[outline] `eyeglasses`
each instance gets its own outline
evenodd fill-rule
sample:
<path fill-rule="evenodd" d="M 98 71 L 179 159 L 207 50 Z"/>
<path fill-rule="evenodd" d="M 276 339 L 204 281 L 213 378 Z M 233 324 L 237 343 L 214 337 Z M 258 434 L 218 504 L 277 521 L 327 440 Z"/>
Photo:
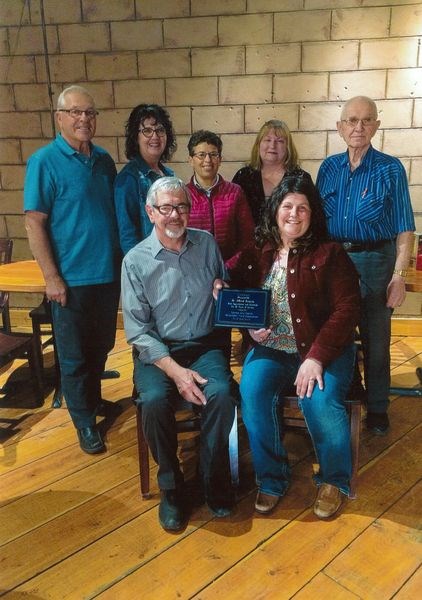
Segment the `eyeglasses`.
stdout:
<path fill-rule="evenodd" d="M 359 119 L 355 117 L 350 117 L 352 118 L 343 119 L 340 121 L 351 127 L 357 127 L 359 123 L 361 123 L 363 127 L 369 126 L 374 124 L 377 120 L 373 118 L 367 118 Z"/>
<path fill-rule="evenodd" d="M 190 204 L 183 203 L 176 205 L 167 204 L 159 205 L 152 205 L 161 214 L 165 216 L 170 216 L 175 209 L 178 214 L 186 214 L 190 212 Z"/>
<path fill-rule="evenodd" d="M 205 160 L 207 156 L 212 160 L 216 160 L 220 157 L 220 153 L 213 151 L 215 152 L 200 152 L 192 154 L 192 156 L 197 158 L 201 161 Z"/>
<path fill-rule="evenodd" d="M 146 137 L 149 138 L 153 137 L 154 133 L 155 133 L 160 137 L 164 137 L 166 134 L 166 130 L 163 126 L 159 126 L 155 128 L 151 127 L 147 127 L 137 130 L 140 132 Z"/>
<path fill-rule="evenodd" d="M 58 109 L 58 112 L 64 112 L 70 115 L 71 118 L 76 119 L 80 118 L 81 117 L 85 114 L 85 115 L 89 120 L 93 119 L 99 114 L 97 110 L 91 109 L 84 110 L 76 109 Z"/>

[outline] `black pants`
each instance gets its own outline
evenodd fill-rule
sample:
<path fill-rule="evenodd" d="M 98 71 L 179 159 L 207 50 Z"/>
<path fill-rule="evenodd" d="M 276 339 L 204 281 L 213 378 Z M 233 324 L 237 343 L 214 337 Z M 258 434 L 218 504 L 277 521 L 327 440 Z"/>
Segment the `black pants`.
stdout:
<path fill-rule="evenodd" d="M 51 303 L 54 331 L 60 367 L 62 391 L 70 414 L 75 427 L 82 428 L 94 425 L 97 406 L 101 398 L 101 379 L 108 353 L 114 347 L 118 304 L 121 287 L 116 283 L 71 287 L 67 289 L 67 305 L 63 307 L 55 302 Z"/>
<path fill-rule="evenodd" d="M 237 401 L 237 385 L 232 376 L 227 358 L 227 350 L 221 347 L 211 347 L 205 342 L 197 341 L 176 344 L 170 347 L 171 355 L 181 366 L 195 370 L 208 381 L 202 388 L 208 403 L 202 408 L 200 454 L 200 470 L 206 495 L 227 494 L 230 488 L 230 472 L 228 447 L 229 435 L 234 420 L 234 408 Z M 135 357 L 135 383 L 142 408 L 143 427 L 147 441 L 158 467 L 158 482 L 160 489 L 174 489 L 182 484 L 183 478 L 177 457 L 177 441 L 175 411 L 179 396 L 175 384 L 163 371 L 154 365 L 143 363 Z"/>

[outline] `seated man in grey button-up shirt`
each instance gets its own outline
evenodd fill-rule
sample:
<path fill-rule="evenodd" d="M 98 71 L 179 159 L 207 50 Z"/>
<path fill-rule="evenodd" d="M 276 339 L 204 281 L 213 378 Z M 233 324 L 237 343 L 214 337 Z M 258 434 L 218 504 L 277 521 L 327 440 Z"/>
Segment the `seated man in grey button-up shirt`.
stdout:
<path fill-rule="evenodd" d="M 124 259 L 122 273 L 122 298 L 125 329 L 128 342 L 134 346 L 136 353 L 134 373 L 139 402 L 142 406 L 142 416 L 145 435 L 154 458 L 158 465 L 158 482 L 161 492 L 159 515 L 160 523 L 165 529 L 177 530 L 182 528 L 186 518 L 183 500 L 183 478 L 177 457 L 177 442 L 174 409 L 177 392 L 187 401 L 202 407 L 200 470 L 206 500 L 211 511 L 217 516 L 230 515 L 233 501 L 230 479 L 228 446 L 229 434 L 233 422 L 236 397 L 236 387 L 229 367 L 228 350 L 230 339 L 227 330 L 213 330 L 214 303 L 212 293 L 214 280 L 224 278 L 224 264 L 214 238 L 207 232 L 187 228 L 191 203 L 188 190 L 181 180 L 173 177 L 165 177 L 156 181 L 149 190 L 145 207 L 154 228 L 150 236 L 133 248 Z"/>

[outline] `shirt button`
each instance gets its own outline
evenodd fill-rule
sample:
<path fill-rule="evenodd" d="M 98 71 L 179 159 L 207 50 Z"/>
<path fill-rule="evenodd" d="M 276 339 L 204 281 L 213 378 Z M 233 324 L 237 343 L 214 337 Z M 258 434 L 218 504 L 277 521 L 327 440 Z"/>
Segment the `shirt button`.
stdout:
<path fill-rule="evenodd" d="M 300 317 L 299 319 L 298 317 L 296 320 L 297 323 L 300 323 L 301 321 Z"/>
<path fill-rule="evenodd" d="M 290 268 L 290 273 L 293 274 L 295 273 L 295 269 L 293 267 L 291 270 Z"/>
<path fill-rule="evenodd" d="M 293 254 L 295 254 L 297 253 L 297 249 L 293 249 L 292 253 L 293 251 Z"/>
<path fill-rule="evenodd" d="M 252 265 L 248 265 L 247 267 L 249 271 L 250 270 L 252 269 Z"/>
<path fill-rule="evenodd" d="M 296 297 L 295 293 L 292 293 L 291 295 L 291 299 L 292 297 L 293 299 Z"/>
<path fill-rule="evenodd" d="M 316 265 L 312 265 L 311 268 L 313 270 L 317 269 L 316 268 Z"/>
<path fill-rule="evenodd" d="M 300 345 L 301 347 L 305 347 L 306 345 L 303 341 Z"/>

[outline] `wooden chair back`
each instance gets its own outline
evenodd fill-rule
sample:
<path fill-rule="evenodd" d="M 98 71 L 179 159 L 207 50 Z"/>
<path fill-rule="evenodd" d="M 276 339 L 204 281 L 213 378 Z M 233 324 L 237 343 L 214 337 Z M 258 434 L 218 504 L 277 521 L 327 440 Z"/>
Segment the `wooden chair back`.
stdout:
<path fill-rule="evenodd" d="M 43 381 L 41 364 L 39 363 L 34 336 L 22 333 L 4 333 L 0 332 L 0 366 L 4 366 L 16 358 L 27 358 L 31 370 L 37 406 L 41 406 L 43 402 Z"/>
<path fill-rule="evenodd" d="M 6 291 L 0 291 L 0 313 L 2 317 L 2 330 L 5 332 L 11 332 L 11 326 L 9 308 L 9 293 Z M 13 240 L 6 238 L 0 238 L 0 264 L 6 264 L 11 262 L 13 249 Z"/>

